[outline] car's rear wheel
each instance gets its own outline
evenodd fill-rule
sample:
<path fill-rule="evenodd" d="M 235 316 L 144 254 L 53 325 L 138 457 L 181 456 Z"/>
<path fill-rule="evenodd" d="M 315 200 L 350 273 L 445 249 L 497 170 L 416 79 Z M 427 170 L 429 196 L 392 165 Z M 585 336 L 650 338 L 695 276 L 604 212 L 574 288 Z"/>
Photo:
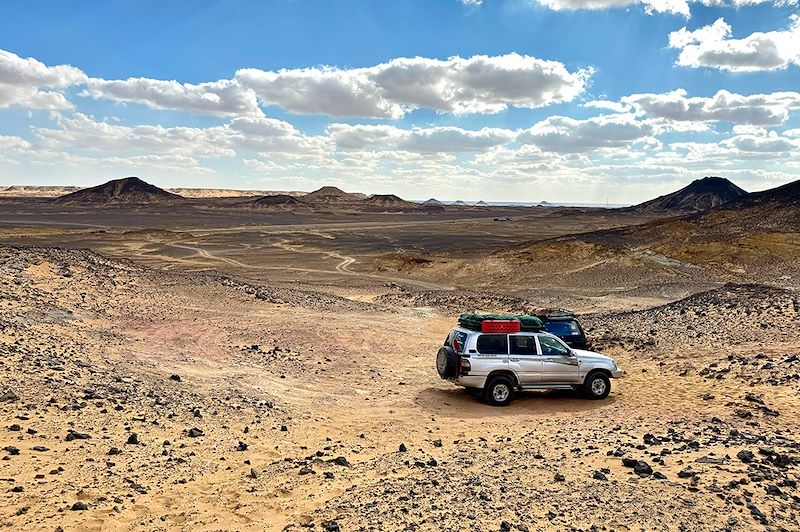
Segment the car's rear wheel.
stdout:
<path fill-rule="evenodd" d="M 511 379 L 505 376 L 498 376 L 491 379 L 488 384 L 484 389 L 484 397 L 487 403 L 493 406 L 506 406 L 512 401 L 514 390 L 514 385 Z"/>
<path fill-rule="evenodd" d="M 595 372 L 588 375 L 584 383 L 584 393 L 589 399 L 598 400 L 606 398 L 609 395 L 611 388 L 610 380 L 607 375 L 601 372 Z"/>
<path fill-rule="evenodd" d="M 458 366 L 458 357 L 453 348 L 449 346 L 442 346 L 437 353 L 437 357 L 436 361 L 437 371 L 442 379 L 452 379 L 457 376 Z"/>

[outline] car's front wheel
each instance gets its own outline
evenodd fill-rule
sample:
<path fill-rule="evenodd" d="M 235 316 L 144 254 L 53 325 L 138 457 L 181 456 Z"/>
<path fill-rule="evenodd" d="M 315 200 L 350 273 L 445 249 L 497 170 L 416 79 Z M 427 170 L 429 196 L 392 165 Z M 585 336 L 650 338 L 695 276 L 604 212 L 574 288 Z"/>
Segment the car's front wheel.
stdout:
<path fill-rule="evenodd" d="M 484 389 L 484 395 L 486 402 L 493 406 L 506 406 L 512 401 L 514 390 L 514 386 L 512 381 L 509 377 L 503 376 L 497 376 L 490 380 L 488 384 Z"/>
<path fill-rule="evenodd" d="M 595 372 L 588 375 L 584 383 L 584 393 L 589 399 L 598 400 L 606 398 L 609 395 L 611 387 L 610 380 L 607 375 L 601 372 Z"/>

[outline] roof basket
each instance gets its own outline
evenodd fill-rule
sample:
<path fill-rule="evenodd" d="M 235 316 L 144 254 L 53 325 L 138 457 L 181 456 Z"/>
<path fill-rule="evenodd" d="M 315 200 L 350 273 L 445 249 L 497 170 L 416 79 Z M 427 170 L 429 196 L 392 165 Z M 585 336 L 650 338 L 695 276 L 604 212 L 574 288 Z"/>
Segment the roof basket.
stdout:
<path fill-rule="evenodd" d="M 529 315 L 484 314 L 461 314 L 458 321 L 460 327 L 472 330 L 479 331 L 484 331 L 483 322 L 486 321 L 500 322 L 515 321 L 519 321 L 519 330 L 527 332 L 537 332 L 543 330 L 543 323 L 538 317 Z"/>

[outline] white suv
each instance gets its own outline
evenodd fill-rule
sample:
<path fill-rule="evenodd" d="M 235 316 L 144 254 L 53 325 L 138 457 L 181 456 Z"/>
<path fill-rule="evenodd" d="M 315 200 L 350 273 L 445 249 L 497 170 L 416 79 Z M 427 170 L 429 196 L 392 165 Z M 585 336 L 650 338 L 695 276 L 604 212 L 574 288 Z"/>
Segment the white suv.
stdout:
<path fill-rule="evenodd" d="M 623 372 L 610 357 L 594 352 L 569 348 L 560 338 L 548 333 L 537 332 L 488 333 L 458 327 L 451 330 L 444 344 L 437 353 L 436 365 L 440 376 L 468 389 L 482 390 L 487 403 L 498 406 L 510 404 L 515 390 L 580 389 L 591 399 L 602 399 L 608 396 L 610 389 L 610 378 L 620 378 Z"/>

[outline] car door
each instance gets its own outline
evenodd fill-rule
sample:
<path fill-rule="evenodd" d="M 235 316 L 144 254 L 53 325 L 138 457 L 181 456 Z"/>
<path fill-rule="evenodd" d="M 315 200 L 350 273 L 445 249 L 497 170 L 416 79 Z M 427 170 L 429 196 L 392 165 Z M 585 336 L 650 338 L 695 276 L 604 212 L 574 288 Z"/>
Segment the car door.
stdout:
<path fill-rule="evenodd" d="M 535 335 L 513 334 L 509 336 L 509 368 L 517 374 L 520 384 L 524 386 L 537 383 L 542 380 L 542 358 L 539 354 L 537 348 Z"/>
<path fill-rule="evenodd" d="M 542 361 L 542 382 L 549 383 L 568 383 L 570 384 L 578 382 L 578 362 L 577 357 L 571 354 L 570 348 L 559 339 L 550 335 L 538 335 L 537 338 Z"/>
<path fill-rule="evenodd" d="M 476 344 L 477 353 L 470 356 L 481 360 L 479 367 L 483 370 L 474 374 L 487 375 L 496 369 L 508 369 L 508 339 L 507 334 L 481 334 L 477 337 Z M 473 367 L 479 366 L 476 364 Z"/>

